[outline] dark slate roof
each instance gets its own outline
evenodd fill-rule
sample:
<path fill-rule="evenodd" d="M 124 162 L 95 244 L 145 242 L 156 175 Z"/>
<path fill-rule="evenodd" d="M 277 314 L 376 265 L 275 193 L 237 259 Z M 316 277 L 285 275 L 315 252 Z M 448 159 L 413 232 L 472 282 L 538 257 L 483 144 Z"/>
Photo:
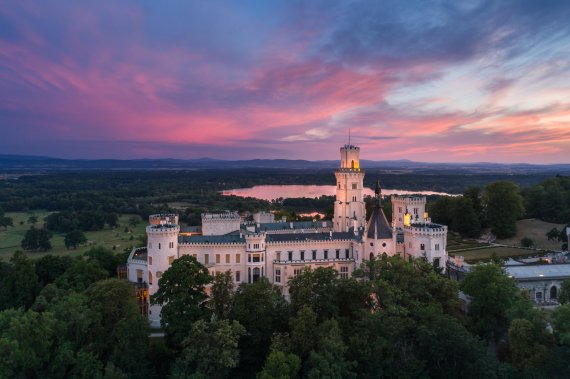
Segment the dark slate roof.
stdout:
<path fill-rule="evenodd" d="M 240 231 L 236 231 L 223 235 L 213 235 L 207 236 L 201 235 L 183 236 L 179 236 L 179 243 L 210 243 L 214 244 L 229 243 L 245 243 L 245 238 L 243 234 L 240 235 Z"/>
<path fill-rule="evenodd" d="M 290 222 L 281 222 L 263 223 L 259 224 L 259 228 L 256 224 L 255 231 L 257 232 L 270 231 L 287 230 L 314 229 L 323 228 L 323 221 L 296 221 L 292 223 L 292 228 Z M 326 227 L 332 227 L 332 223 L 330 221 L 326 221 Z"/>
<path fill-rule="evenodd" d="M 353 240 L 357 238 L 352 232 L 333 232 L 331 237 L 331 233 L 297 233 L 275 234 L 267 234 L 266 239 L 267 242 L 276 242 L 299 241 L 314 241 L 337 240 Z"/>
<path fill-rule="evenodd" d="M 411 226 L 417 228 L 418 228 L 439 229 L 444 227 L 443 225 L 434 223 L 427 223 L 421 222 L 419 223 L 412 223 Z"/>
<path fill-rule="evenodd" d="M 181 227 L 180 232 L 183 233 L 194 233 L 201 232 L 202 227 L 200 226 L 190 226 L 186 227 Z"/>
<path fill-rule="evenodd" d="M 367 238 L 372 239 L 376 238 L 379 239 L 392 239 L 392 229 L 389 224 L 383 211 L 381 207 L 375 207 L 368 223 L 367 228 Z"/>

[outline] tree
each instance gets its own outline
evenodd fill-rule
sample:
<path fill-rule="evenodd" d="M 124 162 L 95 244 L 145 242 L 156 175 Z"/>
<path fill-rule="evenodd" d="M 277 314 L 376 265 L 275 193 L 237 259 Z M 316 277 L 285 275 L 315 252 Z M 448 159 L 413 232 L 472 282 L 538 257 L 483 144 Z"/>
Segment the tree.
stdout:
<path fill-rule="evenodd" d="M 272 337 L 276 332 L 283 332 L 287 330 L 287 323 L 289 311 L 288 305 L 281 292 L 280 288 L 271 284 L 267 278 L 263 277 L 251 284 L 243 283 L 237 288 L 230 314 L 230 319 L 236 320 L 247 329 L 247 333 L 240 342 L 242 354 L 239 370 L 243 377 L 250 377 L 260 370 L 265 360 Z"/>
<path fill-rule="evenodd" d="M 303 306 L 294 317 L 290 319 L 291 341 L 291 345 L 294 352 L 303 359 L 307 358 L 309 354 L 315 347 L 317 340 L 317 316 L 310 306 Z"/>
<path fill-rule="evenodd" d="M 21 307 L 27 309 L 33 304 L 36 296 L 40 289 L 36 272 L 34 262 L 24 256 L 23 252 L 16 252 L 10 260 L 11 264 L 7 266 L 6 271 L 0 280 L 0 309 L 17 308 Z"/>
<path fill-rule="evenodd" d="M 512 305 L 519 292 L 514 279 L 507 276 L 500 267 L 494 264 L 483 264 L 474 266 L 471 272 L 466 275 L 460 285 L 461 290 L 471 297 L 471 301 L 469 305 L 468 314 L 469 323 L 473 331 L 483 338 L 489 340 L 496 340 L 507 327 L 507 312 Z"/>
<path fill-rule="evenodd" d="M 552 314 L 551 318 L 554 332 L 560 344 L 570 347 L 570 304 L 563 304 L 556 308 Z"/>
<path fill-rule="evenodd" d="M 66 234 L 64 241 L 66 247 L 68 250 L 71 246 L 75 249 L 76 249 L 78 245 L 85 244 L 87 241 L 87 239 L 83 232 L 79 230 L 75 230 Z"/>
<path fill-rule="evenodd" d="M 562 304 L 570 303 L 570 280 L 566 279 L 562 283 L 561 289 L 559 297 L 559 302 Z"/>
<path fill-rule="evenodd" d="M 192 256 L 184 255 L 174 261 L 169 269 L 163 273 L 158 282 L 159 286 L 157 292 L 151 296 L 151 305 L 162 305 L 161 318 L 161 324 L 165 329 L 168 343 L 174 347 L 179 347 L 195 321 L 208 318 L 210 312 L 206 306 L 207 295 L 204 287 L 211 282 L 211 277 L 207 269 Z"/>
<path fill-rule="evenodd" d="M 133 228 L 140 224 L 141 220 L 139 216 L 135 215 L 130 217 L 129 216 L 128 222 L 129 226 L 130 226 Z"/>
<path fill-rule="evenodd" d="M 301 273 L 290 279 L 288 283 L 291 300 L 291 305 L 293 312 L 296 312 L 305 306 L 310 306 L 315 312 L 319 320 L 327 319 L 336 316 L 338 312 L 337 305 L 334 300 L 336 282 L 338 282 L 338 274 L 334 269 L 329 267 L 325 268 L 319 267 L 313 271 L 311 268 L 304 268 Z"/>
<path fill-rule="evenodd" d="M 105 223 L 111 228 L 115 228 L 118 224 L 118 215 L 115 213 L 106 213 L 103 215 Z"/>
<path fill-rule="evenodd" d="M 514 319 L 511 324 L 508 331 L 509 349 L 511 356 L 511 362 L 517 369 L 522 370 L 526 368 L 540 365 L 545 360 L 547 353 L 547 347 L 536 342 L 534 330 L 532 323 L 530 321 L 523 319 Z"/>
<path fill-rule="evenodd" d="M 34 215 L 33 215 L 29 217 L 27 221 L 30 224 L 35 225 L 38 221 L 38 217 Z"/>
<path fill-rule="evenodd" d="M 530 248 L 534 247 L 534 242 L 531 238 L 527 237 L 523 237 L 520 242 L 521 246 L 526 248 Z"/>
<path fill-rule="evenodd" d="M 13 219 L 9 217 L 2 216 L 1 218 L 0 216 L 0 226 L 5 228 L 6 230 L 8 226 L 12 227 L 13 225 Z"/>
<path fill-rule="evenodd" d="M 21 243 L 22 248 L 25 250 L 37 250 L 44 251 L 51 250 L 52 246 L 50 240 L 52 236 L 47 230 L 43 229 L 37 229 L 32 226 L 25 234 L 24 238 Z"/>
<path fill-rule="evenodd" d="M 524 213 L 523 199 L 519 193 L 516 184 L 506 181 L 497 181 L 486 186 L 483 196 L 483 200 L 491 229 L 492 233 L 499 238 L 508 238 L 514 236 L 517 230 L 516 226 L 516 222 Z"/>
<path fill-rule="evenodd" d="M 335 319 L 324 321 L 318 328 L 320 336 L 316 350 L 312 350 L 306 363 L 307 378 L 339 378 L 357 377 L 352 370 L 354 363 L 346 361 L 345 356 L 347 348 L 342 339 L 341 331 Z"/>
<path fill-rule="evenodd" d="M 105 248 L 101 246 L 93 247 L 84 253 L 84 256 L 89 258 L 89 259 L 97 261 L 102 268 L 106 270 L 111 277 L 116 275 L 117 266 L 120 262 L 121 257 L 117 255 L 111 250 Z"/>
<path fill-rule="evenodd" d="M 471 198 L 463 196 L 453 200 L 453 204 L 451 212 L 451 217 L 452 221 L 450 227 L 453 230 L 461 234 L 462 236 L 474 238 L 479 237 L 481 230 L 481 226 L 479 218 L 474 208 Z"/>
<path fill-rule="evenodd" d="M 211 292 L 210 307 L 217 319 L 224 319 L 228 318 L 230 312 L 233 299 L 233 293 L 234 285 L 231 271 L 227 271 L 223 273 L 217 272 L 214 278 L 212 287 L 211 288 Z"/>
<path fill-rule="evenodd" d="M 546 233 L 546 235 L 548 240 L 551 241 L 559 241 L 560 231 L 555 227 Z"/>
<path fill-rule="evenodd" d="M 187 377 L 187 373 L 193 372 L 196 377 L 213 378 L 228 378 L 230 370 L 238 366 L 240 353 L 238 347 L 239 338 L 244 335 L 246 331 L 244 327 L 237 321 L 219 320 L 208 322 L 203 320 L 199 320 L 192 324 L 189 335 L 183 342 L 183 349 L 179 358 L 176 362 L 173 371 L 174 377 Z"/>
<path fill-rule="evenodd" d="M 35 271 L 37 275 L 39 283 L 41 283 L 41 287 L 46 285 L 52 283 L 68 269 L 71 264 L 72 259 L 68 256 L 62 256 L 46 255 L 36 260 Z"/>
<path fill-rule="evenodd" d="M 66 270 L 63 274 L 56 279 L 55 283 L 59 288 L 77 291 L 82 291 L 89 287 L 92 284 L 100 280 L 108 278 L 109 276 L 108 272 L 102 268 L 98 262 L 94 260 L 87 260 L 82 257 L 77 257 Z"/>
<path fill-rule="evenodd" d="M 278 350 L 276 350 L 271 352 L 267 358 L 262 371 L 257 375 L 257 379 L 293 379 L 297 378 L 301 367 L 301 359 L 296 355 L 291 353 L 287 354 Z"/>

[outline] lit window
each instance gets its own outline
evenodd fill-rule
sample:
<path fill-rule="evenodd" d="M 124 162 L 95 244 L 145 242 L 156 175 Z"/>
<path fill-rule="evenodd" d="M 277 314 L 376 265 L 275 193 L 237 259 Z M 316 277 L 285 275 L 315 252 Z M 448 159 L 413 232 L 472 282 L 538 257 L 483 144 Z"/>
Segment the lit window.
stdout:
<path fill-rule="evenodd" d="M 241 261 L 241 254 L 236 254 L 236 263 L 240 263 Z"/>

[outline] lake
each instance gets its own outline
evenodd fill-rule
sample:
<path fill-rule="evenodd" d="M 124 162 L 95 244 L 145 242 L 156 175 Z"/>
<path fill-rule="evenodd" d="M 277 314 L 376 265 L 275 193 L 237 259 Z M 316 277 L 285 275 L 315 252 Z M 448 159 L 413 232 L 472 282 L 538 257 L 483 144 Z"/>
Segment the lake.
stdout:
<path fill-rule="evenodd" d="M 260 185 L 249 188 L 243 188 L 226 190 L 221 193 L 224 195 L 233 195 L 241 197 L 251 197 L 270 201 L 279 198 L 302 198 L 300 197 L 315 198 L 324 195 L 333 196 L 336 192 L 336 186 L 332 185 Z M 418 194 L 427 196 L 430 195 L 437 195 L 458 196 L 441 192 L 427 191 L 413 191 L 394 189 L 383 189 L 381 193 L 385 196 L 394 195 L 407 195 Z M 374 196 L 374 190 L 369 188 L 364 188 L 364 195 Z"/>

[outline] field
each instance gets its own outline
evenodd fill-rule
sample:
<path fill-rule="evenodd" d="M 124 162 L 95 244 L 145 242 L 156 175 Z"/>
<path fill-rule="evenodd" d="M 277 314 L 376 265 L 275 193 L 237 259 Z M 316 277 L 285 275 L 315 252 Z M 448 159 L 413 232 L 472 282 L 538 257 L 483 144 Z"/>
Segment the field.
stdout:
<path fill-rule="evenodd" d="M 107 248 L 114 248 L 118 252 L 122 252 L 125 248 L 138 244 L 137 240 L 139 236 L 144 235 L 146 223 L 141 221 L 136 227 L 129 227 L 129 231 L 125 233 L 125 228 L 128 224 L 128 220 L 131 215 L 123 215 L 119 217 L 119 226 L 114 229 L 106 228 L 99 231 L 84 232 L 88 240 L 87 244 L 80 246 L 76 249 L 67 249 L 64 244 L 64 235 L 60 234 L 54 233 L 51 241 L 53 249 L 47 252 L 27 252 L 26 254 L 31 258 L 38 258 L 48 254 L 57 255 L 68 255 L 72 256 L 79 255 L 94 246 L 103 246 Z M 6 216 L 13 219 L 14 227 L 8 227 L 7 230 L 0 229 L 0 260 L 8 260 L 16 250 L 21 250 L 20 244 L 23 238 L 25 233 L 31 226 L 27 221 L 30 216 L 35 216 L 39 219 L 36 227 L 43 227 L 43 219 L 50 213 L 43 211 L 32 211 L 30 212 L 24 212 L 6 213 Z"/>
<path fill-rule="evenodd" d="M 532 257 L 544 254 L 544 252 L 537 251 L 532 249 L 528 249 L 504 246 L 491 246 L 482 248 L 453 252 L 449 251 L 449 255 L 454 255 L 463 256 L 465 260 L 470 263 L 473 263 L 477 261 L 486 260 L 490 259 L 493 254 L 503 258 L 514 257 Z"/>
<path fill-rule="evenodd" d="M 520 240 L 525 237 L 531 238 L 534 242 L 536 248 L 548 250 L 560 250 L 561 246 L 561 243 L 556 241 L 548 241 L 546 234 L 549 231 L 554 228 L 562 229 L 565 225 L 549 223 L 536 219 L 526 219 L 517 221 L 517 235 L 509 239 L 497 240 L 497 243 L 508 245 L 520 245 Z"/>

